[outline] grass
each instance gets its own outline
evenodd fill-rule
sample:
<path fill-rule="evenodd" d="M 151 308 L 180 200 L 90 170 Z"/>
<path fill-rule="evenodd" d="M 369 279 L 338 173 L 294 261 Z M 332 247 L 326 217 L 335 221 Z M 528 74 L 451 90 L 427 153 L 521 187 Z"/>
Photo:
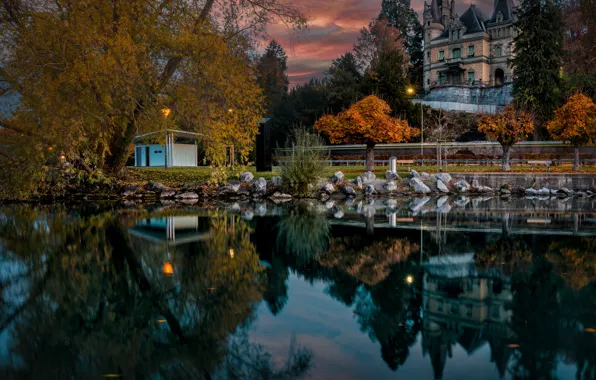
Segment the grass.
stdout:
<path fill-rule="evenodd" d="M 128 168 L 129 180 L 126 182 L 135 183 L 140 183 L 150 181 L 150 180 L 160 182 L 168 186 L 179 186 L 186 183 L 197 182 L 203 182 L 210 179 L 211 169 L 208 167 L 187 167 L 183 168 L 177 167 L 165 169 L 163 168 L 132 168 Z M 451 166 L 444 168 L 443 172 L 454 173 L 502 173 L 499 166 Z M 329 175 L 336 171 L 342 171 L 347 179 L 354 179 L 365 171 L 364 167 L 358 166 L 335 166 L 326 168 Z M 558 167 L 551 167 L 550 173 L 565 173 L 596 174 L 596 166 L 582 167 L 579 172 L 573 172 L 571 166 L 562 166 Z M 279 175 L 279 167 L 274 167 L 272 172 L 256 172 L 255 167 L 250 167 L 247 169 L 254 174 L 255 178 L 262 177 L 266 179 Z M 511 166 L 511 173 L 524 173 L 531 174 L 533 169 L 529 166 Z M 414 166 L 410 167 L 420 172 L 437 173 L 436 166 Z M 378 165 L 375 169 L 375 174 L 379 177 L 384 178 L 387 167 Z M 398 173 L 402 176 L 409 173 L 407 166 L 397 166 Z M 547 173 L 546 167 L 535 167 L 533 173 Z M 238 172 L 229 174 L 231 179 L 238 179 Z"/>

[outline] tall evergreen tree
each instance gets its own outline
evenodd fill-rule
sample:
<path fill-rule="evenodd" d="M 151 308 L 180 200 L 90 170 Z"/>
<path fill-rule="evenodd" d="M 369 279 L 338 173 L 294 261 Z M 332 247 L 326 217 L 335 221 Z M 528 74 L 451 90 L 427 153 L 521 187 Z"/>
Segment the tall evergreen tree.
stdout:
<path fill-rule="evenodd" d="M 257 81 L 264 92 L 266 99 L 269 115 L 273 110 L 281 101 L 284 95 L 288 93 L 289 81 L 287 75 L 287 56 L 282 46 L 276 40 L 272 40 L 268 45 L 257 63 Z"/>
<path fill-rule="evenodd" d="M 419 21 L 417 13 L 412 9 L 410 0 L 382 0 L 381 11 L 379 15 L 379 19 L 385 18 L 390 25 L 398 29 L 404 37 L 404 43 L 406 51 L 410 58 L 410 66 L 408 70 L 408 78 L 411 84 L 422 88 L 423 72 L 423 28 Z"/>
<path fill-rule="evenodd" d="M 328 100 L 331 112 L 336 113 L 346 108 L 363 97 L 361 90 L 362 75 L 360 66 L 356 58 L 353 53 L 348 52 L 339 58 L 335 59 L 326 73 L 328 78 Z"/>
<path fill-rule="evenodd" d="M 563 52 L 563 22 L 559 0 L 522 0 L 518 9 L 518 19 L 515 24 L 518 34 L 514 39 L 514 57 L 511 62 L 514 70 L 513 96 L 516 106 L 521 107 L 533 112 L 536 116 L 538 123 L 542 124 L 549 119 L 561 100 L 561 71 Z"/>

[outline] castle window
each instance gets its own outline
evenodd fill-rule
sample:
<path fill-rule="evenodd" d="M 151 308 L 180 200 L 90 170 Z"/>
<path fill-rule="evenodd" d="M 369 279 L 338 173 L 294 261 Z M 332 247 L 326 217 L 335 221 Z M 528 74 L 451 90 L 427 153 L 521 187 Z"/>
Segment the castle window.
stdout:
<path fill-rule="evenodd" d="M 452 33 L 452 40 L 456 40 L 457 38 L 457 31 L 453 30 Z"/>
<path fill-rule="evenodd" d="M 443 70 L 443 72 L 439 72 L 439 84 L 441 84 L 441 85 L 446 83 L 446 74 Z"/>
<path fill-rule="evenodd" d="M 452 58 L 460 58 L 461 56 L 461 49 L 459 48 L 454 48 L 452 52 Z"/>
<path fill-rule="evenodd" d="M 500 38 L 502 37 L 502 34 L 501 29 L 498 29 L 497 32 L 497 37 Z"/>
<path fill-rule="evenodd" d="M 462 32 L 460 28 L 458 31 L 458 39 L 461 39 L 462 37 Z"/>
<path fill-rule="evenodd" d="M 471 85 L 474 82 L 475 78 L 475 74 L 474 70 L 468 70 L 468 81 Z"/>
<path fill-rule="evenodd" d="M 468 304 L 467 306 L 466 304 L 466 316 L 468 317 L 472 317 L 473 308 L 472 305 Z"/>
<path fill-rule="evenodd" d="M 445 57 L 444 56 L 444 50 L 440 50 L 439 53 L 438 59 L 439 61 L 443 61 Z"/>
<path fill-rule="evenodd" d="M 497 57 L 501 57 L 502 55 L 502 49 L 499 45 L 499 47 L 496 47 L 495 52 L 495 56 Z"/>
<path fill-rule="evenodd" d="M 468 57 L 473 57 L 475 54 L 475 47 L 474 45 L 470 45 L 468 48 Z"/>
<path fill-rule="evenodd" d="M 430 51 L 428 51 L 427 54 L 427 59 L 430 63 Z"/>
<path fill-rule="evenodd" d="M 502 15 L 501 11 L 499 11 L 496 17 L 496 21 L 498 22 L 502 22 L 503 20 L 503 13 Z"/>

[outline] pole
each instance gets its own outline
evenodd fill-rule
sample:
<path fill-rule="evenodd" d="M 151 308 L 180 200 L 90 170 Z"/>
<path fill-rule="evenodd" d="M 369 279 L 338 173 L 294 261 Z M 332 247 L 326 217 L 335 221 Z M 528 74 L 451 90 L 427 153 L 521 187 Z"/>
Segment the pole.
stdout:
<path fill-rule="evenodd" d="M 165 131 L 165 135 L 164 152 L 165 153 L 164 156 L 165 161 L 164 168 L 167 169 L 168 169 L 168 139 L 167 128 Z"/>
<path fill-rule="evenodd" d="M 421 113 L 421 156 L 423 156 L 423 133 L 424 123 L 423 110 L 423 106 L 421 102 L 420 101 Z M 422 157 L 421 158 L 422 160 Z"/>

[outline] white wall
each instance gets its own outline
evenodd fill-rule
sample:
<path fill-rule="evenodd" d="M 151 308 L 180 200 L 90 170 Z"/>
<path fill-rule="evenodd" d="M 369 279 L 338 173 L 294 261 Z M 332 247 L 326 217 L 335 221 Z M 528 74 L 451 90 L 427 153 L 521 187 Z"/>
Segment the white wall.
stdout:
<path fill-rule="evenodd" d="M 186 167 L 193 166 L 197 166 L 197 146 L 193 144 L 173 144 L 173 158 L 172 166 Z"/>

